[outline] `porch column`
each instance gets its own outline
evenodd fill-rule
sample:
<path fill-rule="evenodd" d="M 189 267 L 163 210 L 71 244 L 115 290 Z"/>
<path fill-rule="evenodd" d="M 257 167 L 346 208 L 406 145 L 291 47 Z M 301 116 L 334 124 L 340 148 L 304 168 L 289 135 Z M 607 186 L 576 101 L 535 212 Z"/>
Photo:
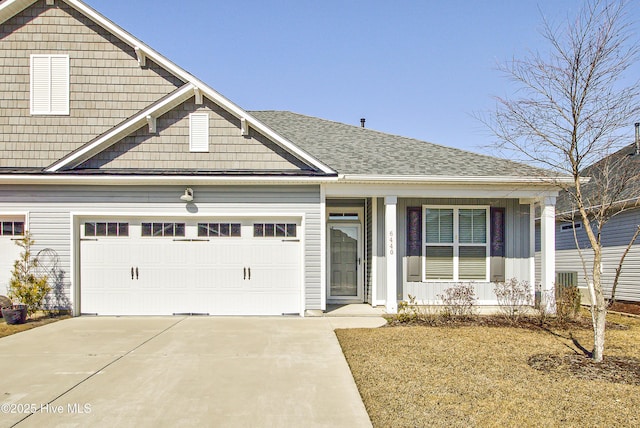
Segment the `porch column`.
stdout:
<path fill-rule="evenodd" d="M 541 203 L 541 292 L 541 304 L 547 312 L 554 312 L 555 294 L 555 209 L 556 197 L 550 196 L 544 198 Z"/>
<path fill-rule="evenodd" d="M 390 314 L 397 314 L 397 232 L 396 228 L 397 220 L 397 196 L 387 196 L 385 199 L 385 236 L 386 280 L 386 288 L 387 292 L 386 299 L 386 312 Z"/>
<path fill-rule="evenodd" d="M 531 200 L 529 203 L 529 272 L 529 283 L 531 287 L 531 302 L 535 302 L 535 291 L 536 277 L 535 254 L 536 222 L 536 213 L 535 200 Z"/>

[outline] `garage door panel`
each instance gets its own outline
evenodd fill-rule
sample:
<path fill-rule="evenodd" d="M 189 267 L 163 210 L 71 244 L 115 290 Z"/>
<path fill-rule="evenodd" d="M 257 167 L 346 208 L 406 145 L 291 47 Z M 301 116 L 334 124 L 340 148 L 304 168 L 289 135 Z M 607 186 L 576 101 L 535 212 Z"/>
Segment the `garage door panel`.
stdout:
<path fill-rule="evenodd" d="M 140 222 L 131 222 L 129 237 L 119 240 L 115 238 L 81 242 L 81 312 L 118 315 L 158 315 L 178 313 L 202 313 L 221 315 L 279 315 L 283 313 L 299 313 L 301 302 L 301 242 L 271 237 L 253 238 L 251 222 L 245 220 L 242 237 L 197 237 L 197 223 L 186 223 L 186 237 L 140 237 Z M 136 272 L 132 281 L 130 270 L 132 266 Z"/>

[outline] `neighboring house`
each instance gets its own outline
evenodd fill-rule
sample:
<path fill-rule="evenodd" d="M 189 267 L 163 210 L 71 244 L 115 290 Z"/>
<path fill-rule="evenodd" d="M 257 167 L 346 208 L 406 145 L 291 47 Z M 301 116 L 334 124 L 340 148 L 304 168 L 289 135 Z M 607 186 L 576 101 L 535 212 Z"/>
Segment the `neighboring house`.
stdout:
<path fill-rule="evenodd" d="M 80 1 L 76 0 L 5 0 L 0 3 L 0 216 L 2 223 L 0 286 L 6 287 L 10 262 L 17 254 L 12 242 L 29 229 L 52 272 L 58 305 L 69 305 L 74 314 L 307 314 L 325 310 L 327 304 L 357 302 L 384 305 L 389 313 L 410 294 L 425 302 L 434 302 L 444 289 L 460 281 L 474 282 L 480 304 L 496 304 L 492 282 L 512 278 L 534 281 L 534 206 L 541 203 L 543 214 L 543 287 L 553 287 L 554 205 L 558 180 L 551 172 L 504 160 L 288 112 L 247 112 Z"/>
<path fill-rule="evenodd" d="M 602 183 L 597 183 L 598 180 L 606 180 L 614 186 L 624 178 L 628 184 L 621 193 L 614 196 L 616 214 L 605 224 L 602 233 L 603 254 L 602 281 L 605 298 L 610 298 L 614 279 L 621 257 L 640 223 L 640 207 L 635 208 L 640 197 L 640 157 L 636 142 L 624 148 L 584 170 L 581 174 L 586 177 L 592 176 L 591 181 L 582 187 L 584 196 L 588 206 L 601 206 Z M 581 290 L 583 302 L 590 302 L 583 263 L 589 273 L 592 268 L 593 255 L 580 214 L 574 211 L 574 204 L 570 195 L 566 192 L 561 192 L 557 201 L 556 252 L 556 269 L 559 281 L 563 283 L 576 283 Z M 637 239 L 625 258 L 615 295 L 616 300 L 640 302 L 640 239 Z M 611 172 L 604 178 L 597 172 L 606 168 L 606 162 L 609 162 Z"/>

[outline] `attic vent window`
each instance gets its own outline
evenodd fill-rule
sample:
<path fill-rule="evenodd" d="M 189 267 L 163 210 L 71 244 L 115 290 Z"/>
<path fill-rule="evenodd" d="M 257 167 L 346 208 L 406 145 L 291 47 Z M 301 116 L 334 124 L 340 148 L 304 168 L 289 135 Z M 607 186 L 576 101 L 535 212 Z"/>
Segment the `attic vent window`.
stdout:
<path fill-rule="evenodd" d="M 209 117 L 208 113 L 191 113 L 189 116 L 190 124 L 189 143 L 191 152 L 209 152 Z"/>
<path fill-rule="evenodd" d="M 36 115 L 69 115 L 69 55 L 41 55 L 39 54 L 30 56 L 31 78 L 30 86 L 31 92 L 31 102 L 30 106 L 31 114 Z"/>
<path fill-rule="evenodd" d="M 573 229 L 578 230 L 582 229 L 582 223 L 580 222 L 577 222 L 573 223 L 565 223 L 561 224 L 560 229 L 561 232 L 569 232 L 575 230 Z"/>

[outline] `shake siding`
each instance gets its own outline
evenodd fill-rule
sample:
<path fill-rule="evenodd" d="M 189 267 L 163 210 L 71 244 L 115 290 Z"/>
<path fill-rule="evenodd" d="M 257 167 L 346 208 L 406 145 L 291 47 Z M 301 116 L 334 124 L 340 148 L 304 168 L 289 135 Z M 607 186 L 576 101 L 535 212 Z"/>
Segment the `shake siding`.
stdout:
<path fill-rule="evenodd" d="M 406 208 L 427 205 L 461 206 L 468 205 L 475 205 L 505 208 L 505 279 L 516 278 L 523 280 L 529 280 L 529 257 L 533 257 L 529 252 L 529 205 L 520 205 L 517 199 L 496 200 L 478 199 L 415 199 L 398 199 L 398 279 L 400 299 L 407 300 L 409 294 L 416 297 L 418 301 L 435 302 L 440 300 L 438 296 L 444 293 L 445 289 L 455 284 L 454 282 L 407 282 L 406 277 L 405 265 L 406 241 Z M 493 285 L 489 282 L 473 282 L 479 303 L 490 304 L 496 303 L 496 297 L 493 291 Z"/>
<path fill-rule="evenodd" d="M 29 215 L 28 229 L 32 231 L 36 243 L 35 252 L 47 247 L 55 250 L 60 258 L 61 281 L 67 298 L 72 299 L 71 283 L 71 235 L 70 212 L 89 212 L 97 215 L 92 217 L 115 215 L 122 213 L 142 213 L 141 217 L 155 215 L 188 218 L 192 216 L 177 198 L 184 190 L 184 185 L 158 188 L 145 187 L 71 186 L 55 189 L 50 189 L 33 186 L 0 186 L 0 198 L 3 202 L 2 208 L 11 211 L 27 211 Z M 304 255 L 306 309 L 320 309 L 320 206 L 319 188 L 315 186 L 242 186 L 194 187 L 198 216 L 236 214 L 246 216 L 290 213 L 305 216 Z"/>
<path fill-rule="evenodd" d="M 207 99 L 202 105 L 196 105 L 193 97 L 191 99 L 167 113 L 157 118 L 156 125 L 156 133 L 151 134 L 147 125 L 81 165 L 79 168 L 99 169 L 185 169 L 228 170 L 298 170 L 304 167 L 302 163 L 263 136 L 251 129 L 251 136 L 243 137 L 240 131 L 240 120 Z M 209 113 L 209 152 L 190 152 L 189 143 L 189 113 Z"/>
<path fill-rule="evenodd" d="M 0 149 L 4 154 L 0 160 L 0 167 L 44 167 L 106 131 L 184 83 L 148 60 L 145 68 L 139 67 L 134 50 L 61 1 L 50 7 L 42 0 L 0 25 Z M 30 115 L 30 54 L 67 54 L 70 58 L 70 114 L 59 116 Z"/>

